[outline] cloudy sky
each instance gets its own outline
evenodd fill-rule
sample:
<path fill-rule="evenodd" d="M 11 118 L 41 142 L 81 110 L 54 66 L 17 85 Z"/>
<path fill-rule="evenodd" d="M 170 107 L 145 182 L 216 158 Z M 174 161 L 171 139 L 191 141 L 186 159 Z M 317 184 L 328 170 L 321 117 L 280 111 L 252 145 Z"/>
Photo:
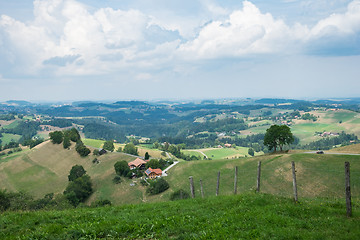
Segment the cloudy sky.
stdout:
<path fill-rule="evenodd" d="M 42 0 L 0 0 L 0 101 L 15 99 L 38 101 L 43 100 L 57 100 L 194 99 L 261 97 L 304 98 L 360 97 L 360 0 L 255 0 L 251 1 L 233 0 L 184 0 L 180 1 L 158 0 Z"/>

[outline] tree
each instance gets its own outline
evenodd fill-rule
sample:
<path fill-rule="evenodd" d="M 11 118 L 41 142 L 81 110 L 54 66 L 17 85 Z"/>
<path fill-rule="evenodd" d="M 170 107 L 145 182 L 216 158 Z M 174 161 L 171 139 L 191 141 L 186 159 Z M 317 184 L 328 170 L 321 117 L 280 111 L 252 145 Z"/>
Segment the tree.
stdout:
<path fill-rule="evenodd" d="M 248 150 L 248 154 L 252 156 L 254 156 L 255 152 L 254 154 L 254 149 L 250 148 Z"/>
<path fill-rule="evenodd" d="M 126 177 L 130 171 L 130 169 L 127 162 L 123 160 L 121 161 L 119 161 L 114 164 L 115 171 L 117 175 L 121 176 L 125 176 Z"/>
<path fill-rule="evenodd" d="M 91 150 L 90 152 L 90 149 L 85 146 L 81 140 L 80 140 L 76 143 L 76 147 L 75 148 L 77 152 L 78 152 L 80 156 L 84 157 L 90 154 Z"/>
<path fill-rule="evenodd" d="M 63 148 L 66 149 L 70 147 L 71 146 L 70 139 L 68 136 L 64 136 L 63 143 Z"/>
<path fill-rule="evenodd" d="M 71 203 L 73 206 L 77 206 L 80 202 L 84 202 L 92 193 L 93 192 L 92 185 L 90 178 L 88 175 L 84 175 L 70 182 L 64 192 L 64 194 Z"/>
<path fill-rule="evenodd" d="M 160 168 L 160 164 L 158 160 L 156 159 L 152 159 L 145 164 L 145 168 L 150 168 L 155 169 Z"/>
<path fill-rule="evenodd" d="M 81 177 L 86 174 L 86 172 L 83 167 L 84 166 L 78 165 L 74 165 L 70 171 L 70 175 L 69 173 L 68 178 L 69 181 L 73 181 L 80 177 Z"/>
<path fill-rule="evenodd" d="M 126 153 L 134 155 L 138 155 L 138 150 L 133 143 L 129 143 L 127 144 L 126 144 L 123 150 L 124 153 Z"/>
<path fill-rule="evenodd" d="M 93 155 L 98 156 L 100 155 L 100 153 L 98 149 L 94 149 L 93 151 Z"/>
<path fill-rule="evenodd" d="M 282 152 L 282 150 L 284 145 L 291 144 L 294 140 L 294 138 L 289 127 L 285 125 L 272 125 L 268 130 L 267 128 L 266 133 L 264 137 L 264 145 L 268 147 L 269 150 L 274 149 L 275 152 L 278 146 Z"/>
<path fill-rule="evenodd" d="M 146 160 L 148 160 L 150 157 L 149 153 L 147 152 L 146 151 L 144 158 Z"/>
<path fill-rule="evenodd" d="M 114 145 L 113 140 L 108 140 L 107 142 L 106 140 L 103 146 L 103 149 L 107 150 L 111 152 L 113 152 L 115 148 Z"/>
<path fill-rule="evenodd" d="M 62 143 L 64 135 L 62 131 L 56 131 L 49 133 L 50 138 L 54 144 L 58 144 Z"/>

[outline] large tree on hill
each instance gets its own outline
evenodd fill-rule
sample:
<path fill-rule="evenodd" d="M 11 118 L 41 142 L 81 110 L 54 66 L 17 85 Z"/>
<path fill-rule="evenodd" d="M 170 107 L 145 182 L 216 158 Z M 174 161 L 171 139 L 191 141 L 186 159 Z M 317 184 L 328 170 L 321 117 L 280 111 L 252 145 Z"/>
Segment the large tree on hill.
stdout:
<path fill-rule="evenodd" d="M 113 152 L 115 148 L 114 145 L 113 140 L 109 140 L 105 142 L 104 141 L 103 149 L 107 150 L 111 152 Z"/>
<path fill-rule="evenodd" d="M 274 149 L 275 152 L 279 146 L 281 152 L 282 150 L 284 145 L 286 145 L 290 144 L 294 142 L 294 138 L 289 127 L 285 125 L 273 125 L 268 129 L 267 128 L 266 133 L 264 137 L 264 145 L 268 147 L 269 150 Z"/>
<path fill-rule="evenodd" d="M 62 131 L 56 131 L 49 133 L 50 138 L 54 144 L 58 144 L 62 143 L 64 135 Z"/>
<path fill-rule="evenodd" d="M 123 150 L 124 153 L 126 153 L 134 155 L 138 155 L 138 150 L 133 143 L 129 143 L 127 144 L 126 144 Z"/>
<path fill-rule="evenodd" d="M 70 171 L 69 176 L 68 174 L 68 179 L 69 181 L 73 181 L 80 177 L 81 177 L 86 174 L 86 172 L 83 167 L 84 166 L 78 165 L 74 165 Z"/>

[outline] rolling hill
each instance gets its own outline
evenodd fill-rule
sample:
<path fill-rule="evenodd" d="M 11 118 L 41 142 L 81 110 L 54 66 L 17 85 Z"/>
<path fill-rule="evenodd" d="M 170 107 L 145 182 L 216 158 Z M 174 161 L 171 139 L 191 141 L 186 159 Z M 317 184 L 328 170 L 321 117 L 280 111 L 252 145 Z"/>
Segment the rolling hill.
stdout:
<path fill-rule="evenodd" d="M 348 160 L 351 164 L 351 181 L 354 199 L 360 198 L 360 156 L 338 155 L 326 155 L 308 154 L 295 151 L 287 154 L 273 154 L 247 158 L 191 161 L 189 162 L 183 161 L 168 171 L 166 179 L 170 185 L 170 189 L 160 195 L 150 196 L 145 193 L 145 187 L 141 186 L 138 179 L 130 180 L 126 179 L 121 183 L 117 185 L 111 182 L 115 174 L 113 166 L 118 161 L 122 160 L 131 161 L 134 157 L 119 153 L 109 153 L 96 158 L 101 162 L 97 164 L 91 163 L 95 156 L 80 157 L 72 147 L 68 150 L 63 149 L 62 145 L 55 145 L 48 141 L 32 149 L 0 157 L 0 188 L 12 191 L 26 191 L 38 199 L 48 193 L 62 193 L 67 185 L 68 181 L 67 177 L 72 166 L 78 164 L 83 166 L 92 179 L 95 191 L 88 201 L 88 204 L 95 200 L 109 199 L 116 205 L 120 204 L 162 201 L 169 201 L 170 193 L 180 189 L 189 190 L 189 176 L 193 176 L 195 183 L 196 195 L 200 196 L 199 180 L 202 179 L 204 188 L 205 196 L 215 196 L 217 171 L 221 171 L 220 190 L 220 195 L 231 195 L 233 191 L 234 167 L 239 166 L 238 183 L 238 193 L 254 191 L 256 184 L 256 178 L 258 161 L 262 161 L 261 192 L 288 197 L 292 196 L 291 160 L 295 162 L 296 166 L 299 192 L 299 198 L 327 197 L 332 198 L 342 198 L 344 193 L 344 162 Z"/>

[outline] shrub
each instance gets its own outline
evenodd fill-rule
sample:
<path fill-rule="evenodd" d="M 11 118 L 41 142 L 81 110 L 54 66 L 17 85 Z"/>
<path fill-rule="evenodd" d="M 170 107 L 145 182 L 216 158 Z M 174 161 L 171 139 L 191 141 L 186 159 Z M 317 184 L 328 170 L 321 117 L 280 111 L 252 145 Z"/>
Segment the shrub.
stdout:
<path fill-rule="evenodd" d="M 171 201 L 185 199 L 190 198 L 190 197 L 189 193 L 183 190 L 183 189 L 179 189 L 181 190 L 178 190 L 174 192 L 170 195 L 170 199 Z"/>
<path fill-rule="evenodd" d="M 113 178 L 113 183 L 118 184 L 122 182 L 121 176 L 117 175 Z"/>
<path fill-rule="evenodd" d="M 165 179 L 161 178 L 159 178 L 155 180 L 151 182 L 150 181 L 150 185 L 146 191 L 148 193 L 151 195 L 159 194 L 160 193 L 165 191 L 169 188 L 169 184 L 168 183 Z"/>
<path fill-rule="evenodd" d="M 119 161 L 114 164 L 115 171 L 117 175 L 124 176 L 126 177 L 130 171 L 130 169 L 127 162 L 123 160 L 121 161 Z"/>
<path fill-rule="evenodd" d="M 112 204 L 110 200 L 106 199 L 104 200 L 98 200 L 92 203 L 91 206 L 92 207 L 98 207 L 107 206 L 111 206 Z"/>

